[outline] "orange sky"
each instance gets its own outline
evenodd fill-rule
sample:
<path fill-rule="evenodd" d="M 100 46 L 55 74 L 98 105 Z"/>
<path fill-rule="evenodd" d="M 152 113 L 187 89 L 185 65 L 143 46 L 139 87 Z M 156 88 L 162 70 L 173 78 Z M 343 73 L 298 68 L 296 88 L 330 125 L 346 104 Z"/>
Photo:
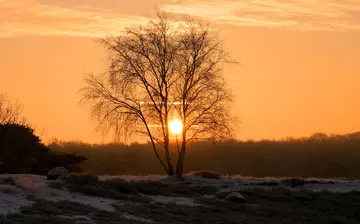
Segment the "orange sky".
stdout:
<path fill-rule="evenodd" d="M 77 139 L 92 142 L 103 142 L 101 135 L 93 131 L 93 123 L 89 120 L 88 108 L 78 105 L 78 90 L 83 86 L 82 78 L 88 72 L 98 73 L 104 70 L 105 55 L 101 46 L 94 42 L 94 38 L 117 32 L 127 25 L 143 23 L 147 16 L 153 14 L 155 5 L 162 9 L 177 13 L 187 13 L 199 16 L 215 25 L 225 43 L 225 48 L 234 58 L 242 63 L 240 66 L 230 65 L 225 66 L 226 78 L 236 97 L 233 112 L 242 122 L 237 136 L 241 139 L 281 138 L 289 136 L 306 136 L 315 132 L 340 133 L 360 131 L 360 2 L 353 0 L 336 1 L 332 0 L 294 0 L 290 1 L 272 0 L 241 1 L 237 0 L 135 0 L 131 1 L 119 0 L 67 0 L 0 0 L 0 90 L 8 93 L 12 99 L 19 99 L 25 106 L 24 114 L 39 131 L 44 139 L 48 140 L 54 137 L 65 140 Z"/>

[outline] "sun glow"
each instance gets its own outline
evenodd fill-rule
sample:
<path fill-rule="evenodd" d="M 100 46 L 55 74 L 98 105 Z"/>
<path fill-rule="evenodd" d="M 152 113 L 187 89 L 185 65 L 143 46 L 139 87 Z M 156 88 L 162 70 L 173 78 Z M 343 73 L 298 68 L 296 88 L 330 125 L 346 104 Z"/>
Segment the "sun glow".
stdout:
<path fill-rule="evenodd" d="M 169 129 L 170 133 L 174 135 L 178 135 L 182 133 L 183 127 L 182 121 L 178 119 L 176 119 L 169 122 Z"/>

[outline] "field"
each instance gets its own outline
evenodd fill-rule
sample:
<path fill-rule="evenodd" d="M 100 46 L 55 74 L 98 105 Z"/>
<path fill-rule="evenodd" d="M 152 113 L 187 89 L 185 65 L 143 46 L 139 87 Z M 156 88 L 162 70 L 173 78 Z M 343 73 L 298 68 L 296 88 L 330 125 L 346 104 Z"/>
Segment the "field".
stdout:
<path fill-rule="evenodd" d="M 98 176 L 84 175 L 72 176 L 64 181 L 48 181 L 45 176 L 29 175 L 0 175 L 0 222 L 5 224 L 30 223 L 51 223 L 55 224 L 66 223 L 110 224 L 115 223 L 230 223 L 245 223 L 249 224 L 262 223 L 276 224 L 283 223 L 344 223 L 354 224 L 360 223 L 360 180 L 333 179 L 271 178 L 258 178 L 235 176 L 225 176 L 218 179 L 210 179 L 197 176 L 186 176 L 184 180 L 180 180 L 163 176 Z M 230 192 L 238 192 L 246 199 L 245 203 L 232 202 L 223 199 Z"/>

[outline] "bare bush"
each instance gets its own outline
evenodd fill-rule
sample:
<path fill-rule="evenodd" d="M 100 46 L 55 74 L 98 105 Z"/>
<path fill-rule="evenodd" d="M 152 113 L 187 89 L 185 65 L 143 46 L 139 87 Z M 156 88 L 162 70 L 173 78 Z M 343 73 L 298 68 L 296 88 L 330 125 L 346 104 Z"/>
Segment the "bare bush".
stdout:
<path fill-rule="evenodd" d="M 23 105 L 18 102 L 13 102 L 9 100 L 6 94 L 2 93 L 0 93 L 0 124 L 19 123 L 24 123 L 24 119 L 21 115 L 21 114 L 23 110 Z"/>

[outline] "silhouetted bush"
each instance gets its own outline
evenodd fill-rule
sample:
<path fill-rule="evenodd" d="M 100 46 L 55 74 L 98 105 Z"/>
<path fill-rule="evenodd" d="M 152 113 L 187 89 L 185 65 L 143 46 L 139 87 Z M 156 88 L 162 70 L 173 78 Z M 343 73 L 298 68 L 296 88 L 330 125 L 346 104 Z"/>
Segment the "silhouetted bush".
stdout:
<path fill-rule="evenodd" d="M 257 141 L 235 141 L 218 143 L 214 143 L 205 141 L 194 142 L 190 143 L 185 162 L 185 172 L 196 170 L 215 170 L 221 173 L 232 175 L 238 174 L 246 176 L 255 176 L 259 177 L 270 176 L 274 176 L 281 177 L 285 176 L 308 177 L 337 177 L 360 178 L 360 132 L 344 135 L 335 135 L 315 134 L 307 138 L 289 139 L 274 141 L 267 140 Z M 54 150 L 60 152 L 74 152 L 86 156 L 89 160 L 83 167 L 85 172 L 90 172 L 96 174 L 107 174 L 112 175 L 127 174 L 142 175 L 163 173 L 162 167 L 157 162 L 150 145 L 146 144 L 133 144 L 129 145 L 117 144 L 96 144 L 92 145 L 80 142 L 67 142 L 55 141 L 49 145 Z M 160 151 L 160 157 L 164 155 Z M 175 149 L 172 153 L 177 153 Z"/>
<path fill-rule="evenodd" d="M 6 124 L 0 124 L 0 173 L 21 173 L 46 174 L 51 169 L 57 166 L 64 166 L 71 170 L 77 171 L 81 170 L 78 164 L 86 160 L 86 157 L 80 156 L 73 154 L 58 153 L 51 151 L 49 147 L 43 144 L 39 137 L 34 134 L 34 129 L 27 125 L 23 124 L 13 124 L 10 123 Z"/>

